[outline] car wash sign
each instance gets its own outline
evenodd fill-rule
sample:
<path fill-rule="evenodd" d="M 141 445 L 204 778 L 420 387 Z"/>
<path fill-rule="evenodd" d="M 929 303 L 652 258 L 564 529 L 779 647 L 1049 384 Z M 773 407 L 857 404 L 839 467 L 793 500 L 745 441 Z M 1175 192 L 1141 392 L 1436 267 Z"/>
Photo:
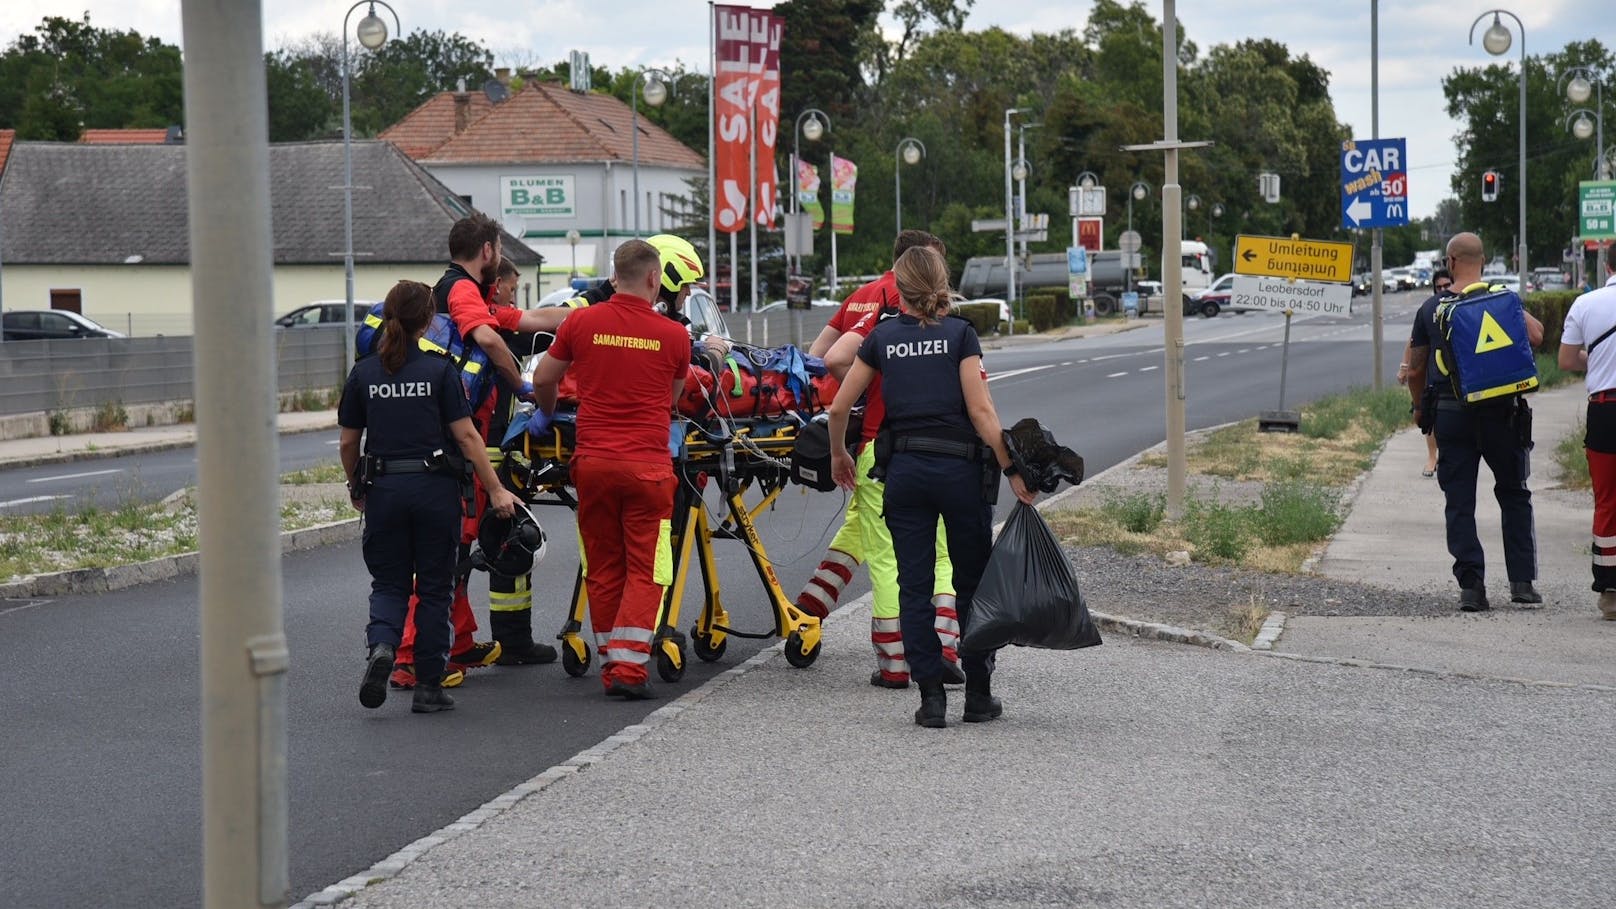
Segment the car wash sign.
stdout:
<path fill-rule="evenodd" d="M 501 176 L 500 184 L 501 221 L 507 224 L 517 223 L 514 219 L 570 219 L 576 217 L 576 199 L 573 175 L 536 175 L 532 176 Z"/>
<path fill-rule="evenodd" d="M 1380 228 L 1403 226 L 1408 223 L 1408 183 L 1405 138 L 1348 141 L 1342 143 L 1340 160 L 1342 227 L 1348 229 Z"/>

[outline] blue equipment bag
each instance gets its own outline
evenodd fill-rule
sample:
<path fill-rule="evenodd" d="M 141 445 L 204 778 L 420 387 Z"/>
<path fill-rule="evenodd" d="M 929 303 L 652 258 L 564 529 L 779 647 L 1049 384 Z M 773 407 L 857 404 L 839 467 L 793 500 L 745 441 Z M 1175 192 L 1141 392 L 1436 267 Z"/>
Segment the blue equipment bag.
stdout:
<path fill-rule="evenodd" d="M 1437 360 L 1438 369 L 1451 383 L 1456 398 L 1462 403 L 1472 404 L 1536 391 L 1539 383 L 1535 358 L 1529 342 L 1524 307 L 1518 295 L 1506 289 L 1496 289 L 1487 293 L 1447 300 L 1439 304 L 1435 312 L 1435 323 L 1440 339 Z"/>
<path fill-rule="evenodd" d="M 464 341 L 449 316 L 438 313 L 433 316 L 426 332 L 419 341 L 421 350 L 450 358 L 458 370 L 472 411 L 476 412 L 483 404 L 494 387 L 495 375 L 486 355 L 477 344 Z M 355 330 L 356 359 L 375 353 L 378 348 L 382 332 L 384 303 L 376 303 Z"/>

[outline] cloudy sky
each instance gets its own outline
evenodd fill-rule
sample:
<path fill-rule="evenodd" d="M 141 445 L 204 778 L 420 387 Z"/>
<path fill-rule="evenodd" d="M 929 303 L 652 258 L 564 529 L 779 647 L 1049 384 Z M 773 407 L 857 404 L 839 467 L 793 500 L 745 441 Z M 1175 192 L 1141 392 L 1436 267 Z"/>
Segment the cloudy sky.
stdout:
<path fill-rule="evenodd" d="M 707 57 L 706 4 L 697 0 L 517 0 L 468 11 L 474 4 L 444 0 L 391 0 L 405 29 L 458 31 L 486 43 L 506 63 L 562 60 L 571 49 L 588 51 L 594 64 L 612 67 L 685 62 L 696 66 Z M 1412 214 L 1428 215 L 1448 192 L 1454 154 L 1449 143 L 1458 126 L 1444 115 L 1440 78 L 1457 66 L 1474 66 L 1490 60 L 1478 42 L 1486 21 L 1477 28 L 1477 45 L 1466 44 L 1471 21 L 1494 7 L 1484 0 L 1391 0 L 1380 5 L 1381 136 L 1407 136 Z M 1177 12 L 1187 36 L 1202 49 L 1251 37 L 1273 38 L 1329 69 L 1338 115 L 1361 138 L 1371 137 L 1369 0 L 1327 4 L 1289 0 L 1181 0 Z M 96 26 L 132 29 L 180 44 L 181 31 L 178 0 L 33 0 L 0 4 L 0 45 L 35 27 L 44 15 L 79 16 L 87 10 Z M 978 0 L 966 26 L 975 30 L 996 25 L 1020 34 L 1082 28 L 1092 3 L 1055 0 Z M 1596 4 L 1566 0 L 1517 0 L 1514 10 L 1525 22 L 1529 54 L 1550 51 L 1597 34 Z M 272 46 L 318 31 L 339 31 L 347 5 L 306 0 L 263 0 L 266 42 Z M 1147 8 L 1159 19 L 1161 2 L 1147 2 Z M 1518 43 L 1506 57 L 1519 60 Z"/>

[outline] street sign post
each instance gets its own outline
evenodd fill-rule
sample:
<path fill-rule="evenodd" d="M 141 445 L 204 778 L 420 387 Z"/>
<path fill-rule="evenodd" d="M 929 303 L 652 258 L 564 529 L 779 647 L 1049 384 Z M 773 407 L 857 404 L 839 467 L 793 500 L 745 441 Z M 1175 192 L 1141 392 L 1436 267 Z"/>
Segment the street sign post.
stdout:
<path fill-rule="evenodd" d="M 1238 235 L 1234 263 L 1236 274 L 1286 278 L 1311 279 L 1345 284 L 1351 281 L 1353 248 L 1351 243 L 1340 241 L 1322 241 L 1258 236 Z"/>
<path fill-rule="evenodd" d="M 1351 299 L 1351 285 L 1288 280 L 1242 275 L 1237 275 L 1232 288 L 1231 307 L 1254 307 L 1277 311 L 1289 311 L 1309 314 L 1350 315 Z"/>
<path fill-rule="evenodd" d="M 1616 181 L 1583 181 L 1579 183 L 1578 204 L 1579 233 L 1584 241 L 1616 239 Z"/>
<path fill-rule="evenodd" d="M 1103 217 L 1106 213 L 1106 191 L 1104 186 L 1080 186 L 1071 188 L 1075 191 L 1071 196 L 1076 203 L 1076 209 L 1072 214 L 1078 217 Z"/>
<path fill-rule="evenodd" d="M 1136 253 L 1142 248 L 1142 236 L 1136 231 L 1129 230 L 1121 233 L 1118 239 L 1118 249 L 1124 253 Z"/>
<path fill-rule="evenodd" d="M 1340 163 L 1342 214 L 1342 227 L 1348 229 L 1381 228 L 1403 226 L 1409 222 L 1406 141 L 1403 137 L 1390 139 L 1349 140 L 1342 143 Z"/>

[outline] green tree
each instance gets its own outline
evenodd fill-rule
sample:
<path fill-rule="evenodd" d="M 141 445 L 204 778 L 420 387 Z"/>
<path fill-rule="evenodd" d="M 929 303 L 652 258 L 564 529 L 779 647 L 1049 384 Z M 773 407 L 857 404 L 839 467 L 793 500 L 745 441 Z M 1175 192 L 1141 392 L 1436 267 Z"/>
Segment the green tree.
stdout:
<path fill-rule="evenodd" d="M 15 127 L 22 138 L 70 140 L 78 138 L 83 128 L 161 127 L 183 123 L 183 74 L 180 50 L 155 38 L 143 38 L 138 32 L 96 28 L 87 14 L 81 20 L 47 16 L 32 33 L 21 35 L 0 55 L 0 125 Z"/>
<path fill-rule="evenodd" d="M 270 142 L 307 140 L 341 130 L 335 121 L 340 115 L 340 108 L 320 81 L 318 59 L 299 57 L 286 49 L 265 54 Z"/>
<path fill-rule="evenodd" d="M 400 39 L 390 41 L 377 51 L 365 52 L 356 45 L 350 49 L 350 61 L 354 64 L 355 74 L 351 80 L 353 125 L 357 135 L 372 135 L 395 123 L 436 92 L 454 88 L 463 77 L 468 87 L 478 87 L 493 77 L 493 55 L 484 45 L 456 33 L 417 30 Z"/>

